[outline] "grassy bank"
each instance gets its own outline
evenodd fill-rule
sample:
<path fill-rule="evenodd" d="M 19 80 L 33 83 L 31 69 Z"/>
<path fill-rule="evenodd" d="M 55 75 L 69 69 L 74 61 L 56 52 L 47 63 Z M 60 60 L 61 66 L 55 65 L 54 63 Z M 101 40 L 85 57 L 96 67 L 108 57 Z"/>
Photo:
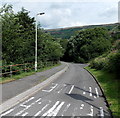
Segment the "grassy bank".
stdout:
<path fill-rule="evenodd" d="M 19 79 L 24 78 L 24 77 L 32 75 L 36 73 L 33 69 L 32 71 L 28 72 L 24 72 L 18 75 L 14 75 L 11 77 L 4 77 L 0 78 L 0 84 L 3 83 L 1 84 L 13 81 Z M 54 64 L 56 65 L 45 67 L 40 69 L 39 68 L 37 72 L 40 72 L 51 69 L 51 68 L 56 67 L 62 64 L 59 64 L 61 63 L 57 64 Z"/>
<path fill-rule="evenodd" d="M 90 67 L 86 67 L 86 69 L 92 73 L 96 78 L 100 84 L 103 90 L 108 102 L 110 106 L 110 108 L 113 114 L 113 116 L 119 116 L 120 118 L 120 107 L 119 102 L 120 104 L 119 100 L 120 102 L 120 96 L 118 92 L 119 92 L 119 84 L 120 80 L 117 80 L 120 78 L 116 78 L 116 75 L 114 74 L 108 73 L 104 71 L 100 70 L 92 69 Z"/>

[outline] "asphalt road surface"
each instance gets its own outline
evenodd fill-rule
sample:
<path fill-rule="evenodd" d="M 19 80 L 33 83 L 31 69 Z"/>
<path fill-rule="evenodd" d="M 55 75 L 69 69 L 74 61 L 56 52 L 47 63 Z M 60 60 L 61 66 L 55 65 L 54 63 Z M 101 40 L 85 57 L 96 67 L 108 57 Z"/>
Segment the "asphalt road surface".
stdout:
<path fill-rule="evenodd" d="M 98 117 L 110 116 L 110 114 L 108 108 L 107 108 L 105 100 L 99 87 L 93 77 L 84 69 L 82 68 L 86 65 L 78 64 L 69 64 L 69 67 L 67 71 L 58 78 L 41 90 L 29 98 L 13 107 L 1 114 L 1 116 L 48 116 L 72 116 L 70 117 L 79 116 L 100 116 Z"/>

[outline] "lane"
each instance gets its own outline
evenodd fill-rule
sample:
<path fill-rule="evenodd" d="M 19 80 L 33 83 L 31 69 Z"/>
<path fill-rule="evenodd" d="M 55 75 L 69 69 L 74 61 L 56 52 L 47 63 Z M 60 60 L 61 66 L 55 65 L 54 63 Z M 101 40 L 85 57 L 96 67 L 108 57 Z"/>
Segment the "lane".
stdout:
<path fill-rule="evenodd" d="M 62 75 L 52 83 L 47 86 L 42 90 L 38 92 L 32 96 L 28 99 L 24 101 L 10 109 L 1 114 L 3 115 L 1 116 L 97 116 L 101 117 L 106 116 L 110 116 L 110 114 L 106 105 L 105 100 L 103 97 L 102 92 L 101 92 L 99 87 L 96 83 L 93 77 L 85 70 L 82 68 L 86 65 L 80 64 L 69 64 L 69 69 Z"/>

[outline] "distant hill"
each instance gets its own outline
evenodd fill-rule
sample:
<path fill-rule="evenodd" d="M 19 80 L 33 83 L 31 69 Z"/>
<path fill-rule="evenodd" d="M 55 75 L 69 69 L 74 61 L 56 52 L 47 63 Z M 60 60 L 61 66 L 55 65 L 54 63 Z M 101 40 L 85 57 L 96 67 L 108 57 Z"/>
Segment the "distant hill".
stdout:
<path fill-rule="evenodd" d="M 83 26 L 71 27 L 63 28 L 53 29 L 45 30 L 45 31 L 50 33 L 51 35 L 57 38 L 59 38 L 68 39 L 76 33 L 76 31 L 77 31 L 90 28 L 101 27 L 107 28 L 109 31 L 113 31 L 113 28 L 114 30 L 116 26 L 117 28 L 118 23 L 113 23 L 115 24 L 111 24 L 97 25 L 93 25 Z"/>

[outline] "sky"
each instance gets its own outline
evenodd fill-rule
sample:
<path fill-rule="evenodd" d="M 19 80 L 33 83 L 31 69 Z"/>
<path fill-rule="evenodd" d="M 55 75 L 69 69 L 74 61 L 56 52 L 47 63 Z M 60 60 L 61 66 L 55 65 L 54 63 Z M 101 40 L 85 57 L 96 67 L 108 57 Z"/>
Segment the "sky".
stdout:
<path fill-rule="evenodd" d="M 29 15 L 31 16 L 29 17 L 35 17 L 37 13 L 44 12 L 46 13 L 43 15 L 39 15 L 37 16 L 38 22 L 40 22 L 42 28 L 47 29 L 51 29 L 60 28 L 77 26 L 92 25 L 115 23 L 118 22 L 118 4 L 119 0 L 5 0 L 1 3 L 4 4 L 6 3 L 14 5 L 13 6 L 13 10 L 14 8 L 15 13 L 21 10 L 22 6 L 23 7 L 29 11 L 30 11 Z"/>

